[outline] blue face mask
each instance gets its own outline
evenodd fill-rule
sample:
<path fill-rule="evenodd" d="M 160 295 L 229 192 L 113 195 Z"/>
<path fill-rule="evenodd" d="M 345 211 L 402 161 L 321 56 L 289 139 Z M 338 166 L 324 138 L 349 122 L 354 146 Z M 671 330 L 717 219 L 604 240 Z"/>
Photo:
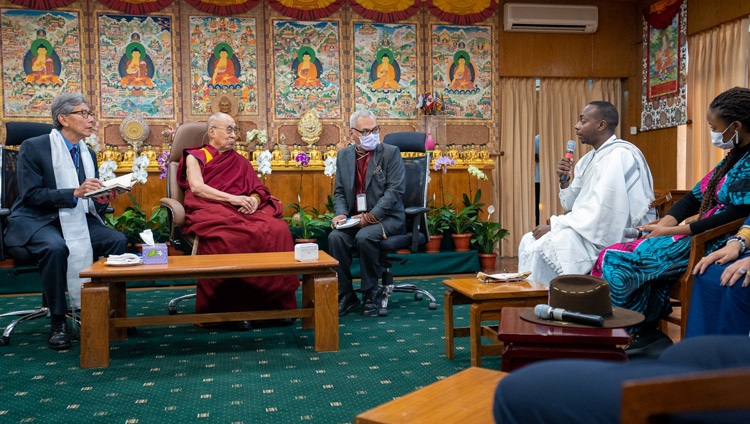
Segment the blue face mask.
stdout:
<path fill-rule="evenodd" d="M 363 150 L 367 151 L 371 151 L 375 149 L 379 141 L 379 134 L 371 134 L 359 137 L 360 142 L 360 146 Z"/>
<path fill-rule="evenodd" d="M 724 134 L 730 127 L 728 126 L 725 130 L 719 133 L 719 132 L 710 131 L 711 139 L 713 145 L 719 148 L 724 149 L 730 149 L 735 148 L 737 144 L 736 137 L 738 140 L 738 131 L 735 130 L 735 134 L 729 140 L 725 142 L 723 139 Z"/>

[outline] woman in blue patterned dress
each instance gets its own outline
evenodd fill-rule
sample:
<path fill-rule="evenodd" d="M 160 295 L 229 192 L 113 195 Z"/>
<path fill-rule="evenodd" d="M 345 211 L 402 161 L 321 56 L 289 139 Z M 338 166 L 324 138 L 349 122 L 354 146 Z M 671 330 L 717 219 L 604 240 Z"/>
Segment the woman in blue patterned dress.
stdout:
<path fill-rule="evenodd" d="M 737 234 L 729 238 L 724 247 L 702 258 L 693 271 L 695 275 L 686 332 L 686 337 L 714 334 L 735 334 L 748 335 L 750 331 L 750 275 L 748 271 L 750 267 L 750 216 Z"/>
<path fill-rule="evenodd" d="M 671 312 L 668 295 L 669 284 L 685 272 L 689 256 L 691 236 L 747 216 L 750 212 L 750 115 L 750 89 L 735 87 L 722 93 L 713 100 L 709 107 L 707 119 L 711 132 L 711 141 L 717 147 L 728 150 L 726 157 L 687 194 L 672 207 L 664 218 L 654 224 L 650 224 L 637 228 L 648 234 L 645 238 L 614 245 L 602 251 L 592 271 L 592 275 L 599 276 L 609 281 L 613 306 L 639 311 L 646 317 L 645 322 L 629 329 L 635 339 L 625 352 L 630 356 L 655 356 L 672 343 L 670 339 L 656 328 L 659 319 Z M 723 237 L 711 242 L 707 249 L 708 253 L 723 245 L 727 237 Z M 697 214 L 699 218 L 687 224 L 679 224 L 685 219 Z"/>

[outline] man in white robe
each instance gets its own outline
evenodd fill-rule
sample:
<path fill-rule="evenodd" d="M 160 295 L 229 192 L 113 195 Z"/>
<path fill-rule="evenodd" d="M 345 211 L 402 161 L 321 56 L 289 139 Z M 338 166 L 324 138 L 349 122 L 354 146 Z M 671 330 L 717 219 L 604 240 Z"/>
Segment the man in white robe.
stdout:
<path fill-rule="evenodd" d="M 566 274 L 589 274 L 601 249 L 624 240 L 623 229 L 645 224 L 656 219 L 655 210 L 649 206 L 654 197 L 652 175 L 643 154 L 636 146 L 615 136 L 614 131 L 619 122 L 618 112 L 610 102 L 595 101 L 588 104 L 582 111 L 575 129 L 580 142 L 594 147 L 575 166 L 574 179 L 570 181 L 572 159 L 562 158 L 557 167 L 557 174 L 568 178 L 561 178 L 559 198 L 567 214 L 550 217 L 550 225 L 539 225 L 531 232 L 524 235 L 520 242 L 518 268 L 519 272 L 531 271 L 530 280 L 547 285 L 556 276 Z"/>

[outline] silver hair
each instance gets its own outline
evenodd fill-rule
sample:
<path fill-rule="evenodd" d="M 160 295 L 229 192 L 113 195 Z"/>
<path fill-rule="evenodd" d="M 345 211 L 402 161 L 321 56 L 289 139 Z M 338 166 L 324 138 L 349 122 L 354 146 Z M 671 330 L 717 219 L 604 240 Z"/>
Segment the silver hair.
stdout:
<path fill-rule="evenodd" d="M 81 104 L 85 104 L 88 105 L 82 93 L 63 93 L 56 97 L 51 104 L 51 112 L 53 128 L 60 130 L 64 127 L 59 121 L 58 117 L 61 115 L 66 115 L 71 113 L 75 107 Z"/>
<path fill-rule="evenodd" d="M 364 117 L 370 117 L 374 119 L 376 123 L 377 123 L 375 115 L 369 110 L 364 109 L 366 110 L 358 110 L 351 114 L 349 122 L 350 128 L 355 128 L 356 122 L 359 118 Z"/>

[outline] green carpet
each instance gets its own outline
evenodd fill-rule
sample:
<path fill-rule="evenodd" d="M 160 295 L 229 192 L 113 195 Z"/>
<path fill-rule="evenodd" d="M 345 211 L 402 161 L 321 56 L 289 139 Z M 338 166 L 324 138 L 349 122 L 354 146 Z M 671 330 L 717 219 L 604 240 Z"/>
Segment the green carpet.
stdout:
<path fill-rule="evenodd" d="M 355 415 L 469 367 L 468 338 L 457 339 L 456 360 L 446 360 L 444 352 L 443 278 L 409 279 L 431 291 L 438 299 L 438 309 L 430 312 L 425 301 L 416 301 L 408 293 L 392 295 L 388 317 L 365 317 L 355 312 L 340 319 L 340 352 L 316 353 L 313 348 L 313 331 L 300 329 L 299 323 L 287 328 L 258 328 L 242 333 L 187 326 L 142 327 L 127 341 L 112 343 L 110 368 L 80 370 L 78 341 L 70 351 L 55 352 L 45 346 L 50 324 L 46 319 L 21 324 L 13 334 L 10 346 L 0 347 L 2 366 L 0 373 L 0 422 L 38 422 L 165 423 L 188 422 L 275 423 L 313 422 L 324 423 L 350 423 Z M 167 300 L 185 292 L 184 290 L 151 289 L 129 292 L 128 315 L 155 315 L 165 312 Z M 38 296 L 0 298 L 0 313 L 37 306 Z M 456 307 L 457 325 L 468 325 L 468 306 Z M 483 363 L 486 368 L 499 369 L 499 360 L 488 357 Z M 0 323 L 4 327 L 10 321 L 5 317 Z M 190 310 L 192 302 L 181 306 Z"/>

